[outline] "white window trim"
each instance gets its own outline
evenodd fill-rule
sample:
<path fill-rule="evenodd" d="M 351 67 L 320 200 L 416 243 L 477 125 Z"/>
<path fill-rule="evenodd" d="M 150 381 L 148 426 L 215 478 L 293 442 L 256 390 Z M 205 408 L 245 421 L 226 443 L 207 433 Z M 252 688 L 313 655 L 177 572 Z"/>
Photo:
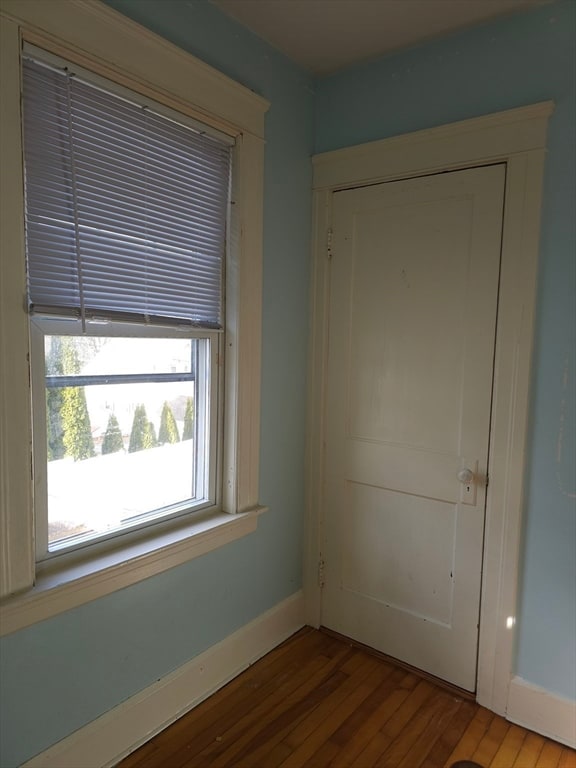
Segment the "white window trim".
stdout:
<path fill-rule="evenodd" d="M 2 0 L 0 45 L 2 82 L 1 183 L 0 348 L 0 596 L 7 596 L 0 606 L 0 633 L 10 633 L 166 570 L 250 533 L 256 528 L 258 516 L 265 508 L 258 504 L 262 274 L 262 202 L 264 146 L 264 116 L 269 105 L 266 100 L 96 0 L 26 0 Z M 225 431 L 223 451 L 222 511 L 193 518 L 144 542 L 129 544 L 116 555 L 109 553 L 35 577 L 29 361 L 29 333 L 25 299 L 24 219 L 20 109 L 20 53 L 22 40 L 43 47 L 150 97 L 159 96 L 169 106 L 236 137 L 232 270 L 228 270 L 227 296 L 235 299 L 228 302 L 226 324 Z"/>

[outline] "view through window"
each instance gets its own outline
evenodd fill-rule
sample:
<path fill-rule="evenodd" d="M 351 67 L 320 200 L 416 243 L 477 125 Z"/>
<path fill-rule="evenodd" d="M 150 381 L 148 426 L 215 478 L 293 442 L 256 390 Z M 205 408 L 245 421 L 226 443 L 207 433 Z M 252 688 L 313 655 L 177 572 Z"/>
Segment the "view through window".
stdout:
<path fill-rule="evenodd" d="M 175 512 L 207 500 L 207 481 L 203 458 L 208 450 L 208 367 L 205 363 L 210 342 L 205 339 L 151 338 L 45 335 L 47 456 L 48 460 L 48 543 L 51 550 Z"/>

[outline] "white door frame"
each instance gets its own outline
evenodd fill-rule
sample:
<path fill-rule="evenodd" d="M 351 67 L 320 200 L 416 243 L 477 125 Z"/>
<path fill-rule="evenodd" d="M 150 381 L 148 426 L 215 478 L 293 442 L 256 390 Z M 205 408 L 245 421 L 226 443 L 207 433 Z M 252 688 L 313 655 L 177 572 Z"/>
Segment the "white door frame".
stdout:
<path fill-rule="evenodd" d="M 322 564 L 325 406 L 324 401 L 328 339 L 330 233 L 332 193 L 336 190 L 488 164 L 507 163 L 501 270 L 496 342 L 487 499 L 476 701 L 499 714 L 506 714 L 513 661 L 520 542 L 529 397 L 529 386 L 538 257 L 541 196 L 548 119 L 554 108 L 550 101 L 314 156 L 312 304 L 307 425 L 306 547 L 304 585 L 307 624 L 320 626 Z"/>

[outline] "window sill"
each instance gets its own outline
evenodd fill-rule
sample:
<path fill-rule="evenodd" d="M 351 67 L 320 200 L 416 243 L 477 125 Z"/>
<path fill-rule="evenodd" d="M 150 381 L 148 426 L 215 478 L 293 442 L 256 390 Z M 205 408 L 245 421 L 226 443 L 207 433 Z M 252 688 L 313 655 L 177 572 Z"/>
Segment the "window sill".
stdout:
<path fill-rule="evenodd" d="M 267 507 L 258 506 L 246 512 L 234 515 L 217 513 L 196 520 L 183 527 L 159 535 L 150 540 L 138 542 L 113 552 L 108 552 L 93 558 L 47 571 L 38 575 L 35 586 L 25 593 L 7 598 L 0 606 L 0 635 L 7 635 L 68 610 L 131 585 L 202 555 L 240 538 L 256 530 L 259 515 L 265 511 Z"/>

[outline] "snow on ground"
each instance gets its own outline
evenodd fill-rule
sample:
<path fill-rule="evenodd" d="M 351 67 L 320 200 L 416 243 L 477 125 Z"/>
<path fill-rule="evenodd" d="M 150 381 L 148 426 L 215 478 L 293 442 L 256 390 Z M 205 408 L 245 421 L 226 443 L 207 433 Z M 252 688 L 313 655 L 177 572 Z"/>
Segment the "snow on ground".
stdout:
<path fill-rule="evenodd" d="M 194 494 L 193 483 L 193 439 L 181 442 L 131 453 L 120 452 L 75 462 L 70 458 L 48 462 L 48 493 L 49 525 L 51 529 L 60 531 L 81 529 L 102 532 L 119 527 L 122 520 L 192 498 Z"/>

